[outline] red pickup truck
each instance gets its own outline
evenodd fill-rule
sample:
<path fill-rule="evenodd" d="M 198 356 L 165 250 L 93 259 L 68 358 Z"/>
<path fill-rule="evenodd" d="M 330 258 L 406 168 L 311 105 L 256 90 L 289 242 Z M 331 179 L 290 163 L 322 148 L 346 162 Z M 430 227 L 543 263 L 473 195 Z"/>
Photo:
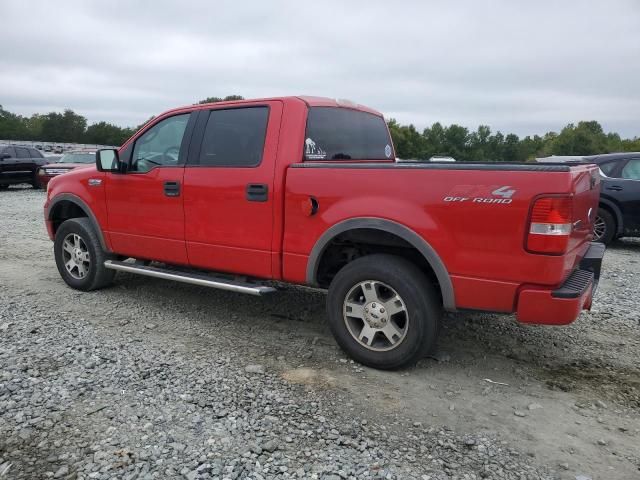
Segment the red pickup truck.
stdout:
<path fill-rule="evenodd" d="M 47 228 L 54 245 L 56 265 L 65 282 L 75 289 L 91 290 L 110 284 L 117 270 L 257 295 L 272 293 L 279 281 L 327 289 L 328 321 L 339 345 L 358 362 L 380 368 L 396 368 L 418 360 L 434 346 L 442 311 L 473 310 L 515 313 L 520 322 L 559 325 L 573 322 L 583 309 L 589 309 L 599 275 L 604 246 L 590 242 L 600 192 L 597 166 L 485 163 L 398 163 L 383 115 L 362 105 L 316 97 L 286 97 L 190 106 L 169 111 L 152 120 L 118 150 L 100 150 L 96 156 L 96 168 L 79 169 L 50 180 L 44 212 Z"/>

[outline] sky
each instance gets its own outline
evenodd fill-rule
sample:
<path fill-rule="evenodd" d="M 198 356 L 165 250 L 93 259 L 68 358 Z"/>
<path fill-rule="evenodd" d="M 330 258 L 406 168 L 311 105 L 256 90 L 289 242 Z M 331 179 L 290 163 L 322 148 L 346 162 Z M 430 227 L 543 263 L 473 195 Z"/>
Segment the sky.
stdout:
<path fill-rule="evenodd" d="M 348 99 L 376 109 L 404 124 L 413 123 L 419 130 L 437 121 L 447 125 L 455 123 L 474 129 L 481 124 L 503 132 L 524 135 L 558 131 L 571 121 L 598 120 L 606 131 L 616 131 L 624 137 L 640 136 L 640 0 L 574 1 L 425 1 L 299 1 L 222 1 L 108 0 L 78 1 L 0 0 L 0 104 L 7 110 L 24 115 L 70 109 L 87 117 L 90 123 L 104 120 L 122 126 L 134 126 L 165 110 L 212 96 L 240 95 L 249 98 L 304 94 Z"/>

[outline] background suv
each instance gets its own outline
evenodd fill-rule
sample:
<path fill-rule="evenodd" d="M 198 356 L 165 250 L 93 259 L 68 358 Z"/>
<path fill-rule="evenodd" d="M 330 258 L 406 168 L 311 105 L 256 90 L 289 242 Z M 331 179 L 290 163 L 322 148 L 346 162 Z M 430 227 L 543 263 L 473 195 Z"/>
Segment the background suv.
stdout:
<path fill-rule="evenodd" d="M 27 183 L 31 184 L 34 188 L 42 188 L 38 180 L 37 171 L 41 166 L 48 162 L 44 157 L 41 152 L 34 148 L 23 146 L 0 144 L 0 189 L 4 189 L 13 184 Z"/>
<path fill-rule="evenodd" d="M 585 162 L 596 163 L 599 167 L 602 178 L 601 193 L 597 218 L 594 227 L 594 232 L 597 240 L 607 244 L 616 238 L 623 237 L 640 237 L 640 152 L 629 152 L 598 155 L 584 157 Z"/>

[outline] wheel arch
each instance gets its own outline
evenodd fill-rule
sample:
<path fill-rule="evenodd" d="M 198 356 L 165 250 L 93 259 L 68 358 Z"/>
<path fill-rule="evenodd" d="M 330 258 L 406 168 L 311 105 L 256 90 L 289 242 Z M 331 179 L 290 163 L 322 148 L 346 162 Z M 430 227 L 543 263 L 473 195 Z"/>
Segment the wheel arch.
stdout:
<path fill-rule="evenodd" d="M 599 200 L 599 207 L 607 209 L 614 217 L 616 221 L 616 236 L 622 235 L 623 231 L 623 218 L 622 213 L 620 209 L 616 204 L 616 203 L 606 198 L 602 197 Z"/>
<path fill-rule="evenodd" d="M 47 220 L 52 222 L 54 235 L 61 223 L 72 218 L 79 218 L 84 217 L 88 218 L 92 225 L 100 242 L 101 247 L 105 251 L 110 251 L 105 241 L 104 236 L 97 219 L 87 204 L 78 196 L 66 193 L 57 195 L 51 202 L 47 209 L 46 216 Z"/>
<path fill-rule="evenodd" d="M 309 285 L 318 286 L 318 270 L 328 246 L 340 235 L 351 231 L 362 230 L 374 230 L 387 233 L 400 238 L 418 252 L 434 273 L 440 289 L 444 308 L 449 311 L 455 311 L 455 296 L 452 282 L 448 272 L 441 258 L 430 244 L 414 231 L 403 225 L 391 220 L 372 217 L 364 217 L 345 220 L 334 225 L 325 231 L 317 241 L 312 249 L 307 262 L 306 281 Z"/>

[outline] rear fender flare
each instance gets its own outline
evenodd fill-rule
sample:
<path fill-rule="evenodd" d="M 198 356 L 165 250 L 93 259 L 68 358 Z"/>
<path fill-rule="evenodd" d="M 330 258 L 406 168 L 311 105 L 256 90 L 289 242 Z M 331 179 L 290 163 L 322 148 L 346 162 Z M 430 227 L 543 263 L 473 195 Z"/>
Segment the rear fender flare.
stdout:
<path fill-rule="evenodd" d="M 316 277 L 320 261 L 327 246 L 336 236 L 349 230 L 366 228 L 384 231 L 395 235 L 406 241 L 420 252 L 434 271 L 441 290 L 444 308 L 448 311 L 456 311 L 454 290 L 449 273 L 440 257 L 432 246 L 417 233 L 401 224 L 390 220 L 371 217 L 348 219 L 334 225 L 324 232 L 315 244 L 309 256 L 307 265 L 306 278 L 307 284 L 317 286 Z"/>

